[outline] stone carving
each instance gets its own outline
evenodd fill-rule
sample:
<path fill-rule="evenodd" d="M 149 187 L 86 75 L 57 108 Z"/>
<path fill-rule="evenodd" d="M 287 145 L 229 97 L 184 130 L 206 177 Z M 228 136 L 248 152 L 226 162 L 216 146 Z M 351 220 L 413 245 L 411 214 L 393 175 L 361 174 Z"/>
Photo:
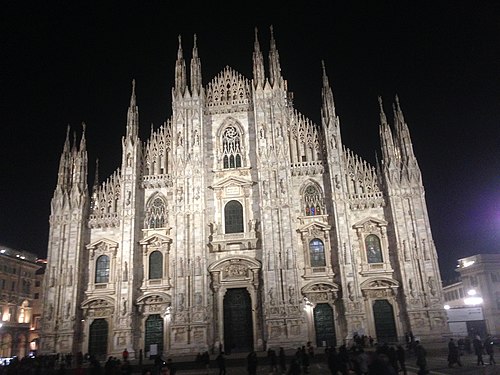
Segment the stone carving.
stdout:
<path fill-rule="evenodd" d="M 270 288 L 268 291 L 268 301 L 270 305 L 274 305 L 275 302 L 274 297 L 274 288 Z"/>
<path fill-rule="evenodd" d="M 237 263 L 235 264 L 230 264 L 223 268 L 223 277 L 226 278 L 233 278 L 248 277 L 248 268 L 246 265 Z"/>

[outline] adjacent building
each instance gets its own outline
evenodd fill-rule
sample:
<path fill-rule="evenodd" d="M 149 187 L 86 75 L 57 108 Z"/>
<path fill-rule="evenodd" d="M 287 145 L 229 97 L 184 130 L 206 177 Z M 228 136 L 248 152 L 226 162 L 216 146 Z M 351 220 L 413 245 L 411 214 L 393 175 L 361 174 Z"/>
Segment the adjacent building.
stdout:
<path fill-rule="evenodd" d="M 0 357 L 11 357 L 15 356 L 22 357 L 37 349 L 38 331 L 33 318 L 41 315 L 41 305 L 37 304 L 41 290 L 40 280 L 37 275 L 41 267 L 35 255 L 26 251 L 14 249 L 0 245 Z M 38 292 L 34 291 L 38 288 Z"/>
<path fill-rule="evenodd" d="M 447 329 L 439 269 L 427 211 L 421 172 L 414 153 L 408 125 L 396 97 L 391 120 L 386 117 L 381 98 L 379 128 L 381 145 L 380 162 L 373 167 L 342 142 L 341 127 L 325 65 L 322 72 L 321 121 L 318 125 L 295 109 L 281 66 L 277 45 L 271 30 L 268 59 L 266 64 L 256 32 L 253 54 L 253 76 L 249 79 L 228 66 L 216 76 L 204 81 L 195 38 L 189 65 L 179 38 L 170 118 L 145 140 L 138 138 L 139 114 L 134 81 L 122 142 L 122 163 L 111 176 L 100 182 L 96 174 L 92 191 L 88 189 L 88 160 L 85 131 L 78 142 L 65 139 L 51 209 L 44 305 L 42 351 L 46 353 L 80 351 L 101 357 L 120 354 L 126 347 L 131 355 L 163 353 L 178 354 L 223 348 L 227 351 L 263 350 L 266 346 L 292 348 L 310 341 L 319 346 L 334 345 L 349 341 L 355 333 L 370 335 L 381 341 L 398 341 L 410 330 L 424 340 L 439 339 Z"/>
<path fill-rule="evenodd" d="M 445 302 L 451 333 L 456 336 L 474 336 L 478 334 L 484 338 L 487 333 L 498 337 L 500 333 L 500 254 L 479 254 L 470 257 L 459 259 L 456 271 L 461 275 L 458 281 L 443 288 Z"/>

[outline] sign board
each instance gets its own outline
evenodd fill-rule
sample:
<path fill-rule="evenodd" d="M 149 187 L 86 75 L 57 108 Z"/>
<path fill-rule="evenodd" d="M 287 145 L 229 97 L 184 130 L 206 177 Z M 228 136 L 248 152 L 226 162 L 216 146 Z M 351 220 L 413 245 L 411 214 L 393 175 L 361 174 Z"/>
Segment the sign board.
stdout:
<path fill-rule="evenodd" d="M 449 326 L 451 334 L 451 336 L 456 337 L 464 337 L 468 336 L 467 323 L 465 322 L 449 322 Z"/>
<path fill-rule="evenodd" d="M 156 356 L 158 353 L 158 345 L 156 344 L 151 344 L 150 347 L 150 353 L 149 351 L 150 357 L 152 356 Z"/>
<path fill-rule="evenodd" d="M 450 322 L 460 322 L 471 321 L 484 320 L 484 316 L 483 314 L 482 307 L 465 307 L 463 308 L 453 308 L 446 310 L 449 323 Z"/>

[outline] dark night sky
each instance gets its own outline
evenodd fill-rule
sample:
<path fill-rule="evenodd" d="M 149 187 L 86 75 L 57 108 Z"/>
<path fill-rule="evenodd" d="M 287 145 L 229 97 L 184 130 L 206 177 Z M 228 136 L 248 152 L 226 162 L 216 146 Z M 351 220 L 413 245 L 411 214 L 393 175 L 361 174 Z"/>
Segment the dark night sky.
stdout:
<path fill-rule="evenodd" d="M 80 134 L 82 121 L 86 121 L 91 177 L 94 172 L 95 159 L 99 157 L 101 179 L 107 178 L 119 165 L 132 78 L 136 78 L 142 140 L 147 138 L 152 122 L 156 128 L 171 115 L 171 95 L 178 34 L 182 35 L 186 59 L 190 59 L 193 33 L 197 34 L 204 84 L 208 83 L 227 64 L 251 79 L 254 26 L 259 28 L 261 48 L 267 54 L 269 43 L 269 25 L 273 25 L 281 60 L 282 72 L 294 94 L 296 108 L 315 122 L 320 120 L 321 60 L 325 60 L 341 123 L 344 144 L 372 163 L 379 148 L 377 95 L 382 95 L 389 115 L 394 95 L 398 95 L 412 135 L 414 147 L 423 175 L 430 218 L 444 280 L 453 277 L 457 258 L 500 250 L 500 3 L 492 1 L 471 2 L 451 1 L 417 2 L 393 1 L 342 1 L 312 1 L 292 3 L 230 2 L 226 4 L 208 1 L 212 8 L 201 9 L 198 3 L 168 6 L 179 2 L 119 2 L 96 6 L 89 2 L 4 2 L 0 19 L 0 102 L 2 134 L 0 138 L 0 243 L 46 256 L 50 202 L 56 182 L 58 163 L 68 124 Z"/>

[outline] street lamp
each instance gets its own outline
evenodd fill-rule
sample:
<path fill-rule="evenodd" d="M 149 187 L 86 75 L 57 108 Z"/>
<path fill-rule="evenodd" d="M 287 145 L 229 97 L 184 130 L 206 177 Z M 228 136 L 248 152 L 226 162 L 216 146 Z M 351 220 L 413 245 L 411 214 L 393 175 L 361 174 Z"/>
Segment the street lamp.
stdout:
<path fill-rule="evenodd" d="M 483 303 L 483 298 L 479 296 L 477 296 L 477 292 L 475 289 L 471 289 L 466 293 L 470 296 L 465 298 L 464 297 L 464 301 L 465 305 L 471 306 L 480 305 Z"/>

